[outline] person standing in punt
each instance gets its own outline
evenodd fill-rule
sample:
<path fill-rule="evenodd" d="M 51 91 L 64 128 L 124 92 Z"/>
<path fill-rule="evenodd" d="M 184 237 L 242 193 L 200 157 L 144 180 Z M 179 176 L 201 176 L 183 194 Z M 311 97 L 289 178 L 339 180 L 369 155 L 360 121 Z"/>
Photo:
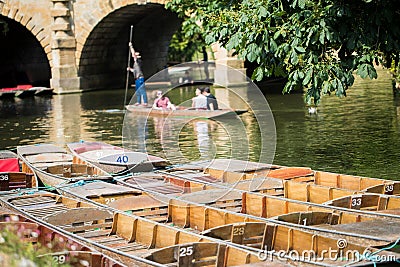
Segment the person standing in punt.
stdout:
<path fill-rule="evenodd" d="M 142 105 L 142 106 L 146 106 L 148 105 L 147 96 L 144 79 L 144 76 L 142 70 L 142 62 L 141 58 L 140 53 L 135 51 L 133 47 L 131 42 L 129 42 L 129 46 L 133 60 L 134 58 L 133 68 L 128 67 L 128 70 L 132 72 L 134 76 L 135 80 L 135 86 L 136 90 L 137 102 L 133 105 L 137 106 Z M 141 105 L 142 101 L 143 99 L 143 105 L 142 103 Z"/>

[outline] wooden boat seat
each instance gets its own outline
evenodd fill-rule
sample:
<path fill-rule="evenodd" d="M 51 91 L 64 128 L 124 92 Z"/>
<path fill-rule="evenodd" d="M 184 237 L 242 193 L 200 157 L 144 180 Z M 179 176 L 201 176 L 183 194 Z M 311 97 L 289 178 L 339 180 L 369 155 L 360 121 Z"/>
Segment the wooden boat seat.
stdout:
<path fill-rule="evenodd" d="M 213 203 L 208 204 L 213 207 L 224 209 L 229 209 L 242 207 L 242 201 L 240 200 L 229 200 L 225 201 L 220 201 Z"/>
<path fill-rule="evenodd" d="M 62 164 L 58 165 L 55 165 L 47 167 L 46 171 L 49 173 L 58 175 L 62 175 L 67 178 L 92 175 L 94 174 L 94 169 L 92 166 L 88 166 L 84 164 Z"/>
<path fill-rule="evenodd" d="M 139 196 L 129 197 L 117 199 L 109 204 L 109 206 L 118 210 L 125 211 L 131 211 L 131 212 L 148 210 L 156 208 L 161 209 L 167 209 L 169 204 L 165 203 L 164 203 L 157 199 L 148 195 L 143 195 Z"/>
<path fill-rule="evenodd" d="M 44 154 L 61 154 L 67 152 L 62 148 L 58 146 L 51 144 L 39 144 L 41 145 L 36 145 L 32 146 L 32 145 L 21 146 L 17 147 L 17 151 L 19 155 L 23 155 L 25 156 L 29 155 Z"/>
<path fill-rule="evenodd" d="M 139 211 L 132 212 L 132 214 L 137 216 L 144 217 L 150 219 L 155 217 L 159 218 L 164 219 L 166 220 L 168 216 L 168 209 L 166 208 L 157 208 L 159 207 L 152 209 L 147 209 Z"/>
<path fill-rule="evenodd" d="M 0 182 L 0 191 L 7 191 L 19 188 L 32 188 L 32 186 L 33 174 L 30 174 L 18 172 L 0 172 L 0 177 L 1 175 L 2 179 Z"/>
<path fill-rule="evenodd" d="M 203 231 L 203 235 L 223 240 L 229 241 L 234 243 L 248 246 L 261 249 L 264 245 L 264 240 L 266 225 L 266 223 L 247 222 L 245 223 L 239 223 L 220 226 Z"/>
<path fill-rule="evenodd" d="M 386 182 L 382 184 L 371 186 L 363 190 L 363 192 L 369 193 L 373 193 L 391 195 L 400 195 L 400 182 L 398 181 L 389 181 L 391 182 Z"/>
<path fill-rule="evenodd" d="M 60 211 L 47 216 L 43 217 L 43 220 L 51 224 L 59 226 L 66 230 L 74 233 L 79 232 L 97 229 L 111 228 L 112 224 L 111 220 L 112 218 L 112 213 L 109 211 L 97 208 L 74 208 L 63 211 Z"/>
<path fill-rule="evenodd" d="M 224 260 L 225 258 L 226 246 L 222 244 L 214 243 L 188 243 L 184 244 L 176 245 L 157 250 L 143 257 L 149 260 L 168 266 L 223 266 Z"/>
<path fill-rule="evenodd" d="M 145 190 L 150 190 L 158 193 L 165 194 L 179 194 L 184 193 L 185 188 L 179 185 L 177 185 L 172 183 L 168 183 L 162 176 L 146 177 L 142 177 L 134 176 L 136 177 L 129 178 L 124 181 L 125 182 L 139 187 L 144 189 Z"/>
<path fill-rule="evenodd" d="M 72 164 L 73 157 L 72 155 L 64 153 L 44 153 L 42 154 L 34 155 L 30 156 L 26 156 L 27 161 L 33 164 L 43 163 L 58 162 L 71 162 Z"/>
<path fill-rule="evenodd" d="M 312 177 L 314 173 L 312 169 L 307 167 L 282 167 L 282 168 L 266 171 L 265 170 L 265 174 L 268 176 L 266 177 L 276 178 L 284 180 L 289 180 L 298 178 L 305 177 L 309 180 L 314 180 L 310 177 Z"/>
<path fill-rule="evenodd" d="M 61 204 L 58 204 L 54 205 L 46 205 L 46 207 L 29 210 L 29 213 L 40 218 L 42 218 L 54 213 L 68 210 L 68 209 L 65 205 Z"/>
<path fill-rule="evenodd" d="M 364 193 L 362 194 L 356 194 L 336 199 L 323 203 L 324 205 L 340 207 L 359 210 L 376 211 L 385 210 L 396 209 L 400 208 L 400 198 L 393 196 L 384 195 L 380 194 Z"/>
<path fill-rule="evenodd" d="M 32 197 L 28 195 L 26 196 L 22 196 L 15 199 L 10 200 L 11 204 L 16 206 L 25 210 L 32 209 L 36 209 L 41 207 L 42 206 L 48 206 L 53 203 L 53 205 L 57 203 L 55 198 L 50 196 L 38 196 Z"/>
<path fill-rule="evenodd" d="M 312 212 L 296 212 L 277 216 L 270 218 L 275 220 L 298 224 L 301 225 L 325 225 L 323 224 L 333 225 L 338 224 L 340 217 L 338 214 L 336 214 L 328 212 L 314 212 L 310 211 Z"/>

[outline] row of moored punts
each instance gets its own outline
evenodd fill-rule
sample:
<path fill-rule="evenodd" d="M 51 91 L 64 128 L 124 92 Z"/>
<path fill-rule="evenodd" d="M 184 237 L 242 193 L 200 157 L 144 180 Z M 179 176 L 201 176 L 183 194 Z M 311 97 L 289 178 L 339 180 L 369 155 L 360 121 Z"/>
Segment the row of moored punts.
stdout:
<path fill-rule="evenodd" d="M 100 142 L 81 142 L 68 144 L 66 148 L 50 144 L 34 145 L 17 147 L 17 155 L 8 151 L 0 152 L 0 226 L 24 234 L 23 240 L 38 247 L 63 239 L 62 245 L 52 246 L 51 254 L 57 262 L 60 257 L 72 266 L 257 266 L 261 265 L 280 266 L 374 266 L 379 265 L 396 266 L 400 255 L 400 182 L 396 181 L 316 171 L 305 167 L 290 167 L 236 160 L 218 159 L 171 166 L 168 161 L 158 157 L 128 150 Z"/>
<path fill-rule="evenodd" d="M 52 88 L 44 87 L 35 87 L 29 84 L 25 84 L 27 85 L 19 85 L 15 87 L 4 88 L 0 88 L 0 99 L 7 98 L 12 98 L 17 97 L 21 98 L 37 96 L 44 96 L 51 95 L 53 94 L 53 90 Z"/>

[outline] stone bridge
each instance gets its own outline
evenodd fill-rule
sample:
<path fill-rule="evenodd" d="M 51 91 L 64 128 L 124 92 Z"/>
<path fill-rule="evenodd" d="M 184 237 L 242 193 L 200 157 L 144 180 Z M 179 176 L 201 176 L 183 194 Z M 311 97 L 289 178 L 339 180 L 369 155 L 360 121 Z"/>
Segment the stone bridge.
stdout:
<path fill-rule="evenodd" d="M 121 88 L 125 86 L 129 36 L 131 25 L 133 25 L 133 41 L 135 49 L 141 52 L 144 62 L 144 73 L 147 78 L 167 65 L 168 48 L 171 37 L 180 25 L 180 21 L 175 14 L 164 8 L 165 0 L 0 0 L 0 21 L 5 21 L 9 29 L 7 33 L 0 32 L 0 87 L 10 87 L 20 84 L 28 83 L 38 86 L 51 86 L 58 93 L 66 93 L 92 89 L 111 88 Z M 4 24 L 0 24 L 1 31 Z"/>

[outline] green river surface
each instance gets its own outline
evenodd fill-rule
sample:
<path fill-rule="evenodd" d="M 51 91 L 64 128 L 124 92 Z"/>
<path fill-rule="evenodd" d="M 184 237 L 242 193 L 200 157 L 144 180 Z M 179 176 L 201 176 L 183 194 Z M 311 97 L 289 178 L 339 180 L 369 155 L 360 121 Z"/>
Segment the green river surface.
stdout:
<path fill-rule="evenodd" d="M 18 145 L 42 143 L 53 143 L 61 145 L 82 140 L 97 140 L 120 146 L 129 144 L 129 149 L 146 150 L 150 153 L 166 157 L 176 163 L 181 163 L 210 157 L 229 158 L 232 154 L 239 153 L 254 161 L 259 160 L 262 143 L 260 137 L 260 127 L 252 112 L 240 115 L 240 127 L 225 127 L 230 124 L 229 119 L 222 124 L 211 120 L 188 120 L 175 127 L 172 119 L 137 117 L 124 120 L 125 115 L 123 110 L 124 89 L 102 91 L 93 91 L 80 94 L 55 95 L 48 97 L 39 97 L 20 99 L 0 100 L 0 149 L 14 149 Z M 273 164 L 292 166 L 307 166 L 317 170 L 389 179 L 400 179 L 400 100 L 393 96 L 390 76 L 386 70 L 379 70 L 377 80 L 357 79 L 353 87 L 349 89 L 347 97 L 324 96 L 316 114 L 309 114 L 301 94 L 265 94 L 274 118 L 276 129 L 276 151 L 270 150 L 274 157 Z M 173 102 L 179 103 L 192 97 L 195 86 L 175 89 L 169 96 Z M 269 129 L 267 139 L 270 147 L 274 147 L 274 132 Z M 222 89 L 213 89 L 218 99 L 225 97 Z M 230 106 L 241 105 L 228 96 Z M 180 156 L 168 153 L 168 149 L 180 151 Z M 244 147 L 240 141 L 244 134 L 247 138 Z M 232 90 L 246 91 L 246 87 Z M 129 90 L 128 99 L 132 96 L 133 91 Z M 164 132 L 174 138 L 165 137 Z M 149 91 L 150 98 L 154 95 Z"/>

